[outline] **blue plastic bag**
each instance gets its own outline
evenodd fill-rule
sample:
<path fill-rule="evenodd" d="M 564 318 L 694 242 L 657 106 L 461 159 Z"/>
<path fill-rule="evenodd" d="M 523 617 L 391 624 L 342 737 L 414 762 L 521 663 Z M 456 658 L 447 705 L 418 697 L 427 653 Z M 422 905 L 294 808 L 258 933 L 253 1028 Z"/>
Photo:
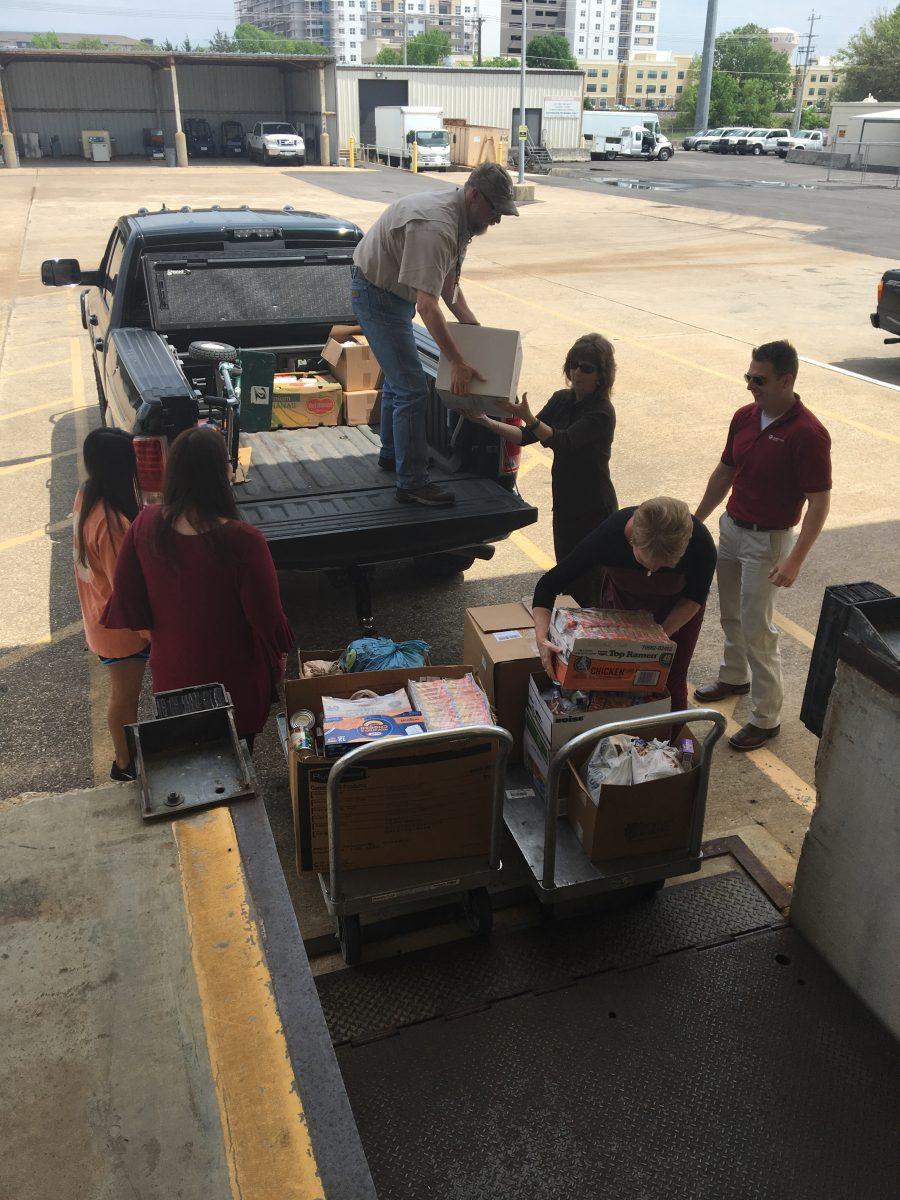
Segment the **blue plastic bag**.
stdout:
<path fill-rule="evenodd" d="M 430 651 L 430 645 L 421 640 L 415 639 L 399 643 L 387 638 L 360 638 L 351 643 L 341 656 L 339 669 L 343 672 L 360 672 L 420 667 L 425 664 L 426 657 Z"/>

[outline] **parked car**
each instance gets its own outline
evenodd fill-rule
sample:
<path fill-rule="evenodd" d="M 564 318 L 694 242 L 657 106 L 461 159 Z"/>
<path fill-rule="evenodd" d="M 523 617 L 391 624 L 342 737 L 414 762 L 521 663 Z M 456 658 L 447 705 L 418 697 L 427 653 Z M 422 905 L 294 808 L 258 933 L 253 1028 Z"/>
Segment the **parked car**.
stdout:
<path fill-rule="evenodd" d="M 187 152 L 189 157 L 214 157 L 216 153 L 216 146 L 211 127 L 205 118 L 186 118 L 183 123 L 183 130 L 187 144 Z"/>
<path fill-rule="evenodd" d="M 900 266 L 885 272 L 878 284 L 876 311 L 869 316 L 873 327 L 891 335 L 884 339 L 885 344 L 900 344 Z"/>
<path fill-rule="evenodd" d="M 285 122 L 262 122 L 255 125 L 248 138 L 248 154 L 251 160 L 267 164 L 279 160 L 293 161 L 300 165 L 304 165 L 306 159 L 305 144 L 293 124 Z"/>
<path fill-rule="evenodd" d="M 235 120 L 226 120 L 221 123 L 220 132 L 220 149 L 223 157 L 230 157 L 243 156 L 246 151 L 246 136 L 242 124 Z"/>
<path fill-rule="evenodd" d="M 684 138 L 682 142 L 682 148 L 685 150 L 696 150 L 698 140 L 704 137 L 713 131 L 705 129 L 696 132 Z"/>
<path fill-rule="evenodd" d="M 775 129 L 769 128 L 753 129 L 748 135 L 737 139 L 736 152 L 743 155 L 747 154 L 757 156 L 777 153 L 777 144 L 779 139 L 789 135 L 789 130 L 782 128 Z"/>
<path fill-rule="evenodd" d="M 396 504 L 394 477 L 378 467 L 378 434 L 367 426 L 289 428 L 268 432 L 241 432 L 251 405 L 272 400 L 275 374 L 328 371 L 320 355 L 334 325 L 355 324 L 350 301 L 351 258 L 363 232 L 350 220 L 309 212 L 244 208 L 142 212 L 118 218 L 98 269 L 83 271 L 77 259 L 49 259 L 41 265 L 42 282 L 48 286 L 82 285 L 81 314 L 95 371 L 101 423 L 132 432 L 144 498 L 160 493 L 168 445 L 183 430 L 205 420 L 222 431 L 233 464 L 241 446 L 253 453 L 248 479 L 234 489 L 240 515 L 265 535 L 278 568 L 344 571 L 356 588 L 358 614 L 365 628 L 371 619 L 368 568 L 411 558 L 428 577 L 457 573 L 494 554 L 493 543 L 537 520 L 537 510 L 517 493 L 518 448 L 445 408 L 435 389 L 439 349 L 425 328 L 413 329 L 428 387 L 426 410 L 428 450 L 437 477 L 455 491 L 456 506 L 438 510 Z M 244 387 L 235 391 L 229 366 L 241 360 Z"/>
<path fill-rule="evenodd" d="M 716 127 L 697 137 L 694 147 L 696 151 L 708 152 L 712 143 L 725 131 L 724 127 Z"/>
<path fill-rule="evenodd" d="M 711 143 L 710 148 L 711 152 L 723 154 L 735 153 L 738 139 L 745 137 L 752 131 L 748 128 L 744 127 L 737 127 L 735 128 L 726 128 L 720 137 Z"/>
<path fill-rule="evenodd" d="M 828 143 L 828 136 L 826 131 L 820 130 L 800 130 L 797 134 L 788 136 L 777 141 L 777 152 L 780 157 L 785 158 L 790 150 L 808 150 L 815 151 L 824 149 Z"/>

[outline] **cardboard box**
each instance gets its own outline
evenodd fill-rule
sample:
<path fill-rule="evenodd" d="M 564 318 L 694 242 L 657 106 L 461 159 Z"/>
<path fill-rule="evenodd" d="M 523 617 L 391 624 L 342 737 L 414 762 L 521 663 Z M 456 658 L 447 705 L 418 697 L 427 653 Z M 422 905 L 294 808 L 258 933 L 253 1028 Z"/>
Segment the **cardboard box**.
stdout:
<path fill-rule="evenodd" d="M 574 764 L 569 763 L 568 819 L 592 863 L 598 864 L 621 858 L 686 849 L 689 845 L 693 811 L 701 770 L 695 765 L 689 772 L 633 785 L 601 785 L 598 801 L 589 792 Z"/>
<path fill-rule="evenodd" d="M 509 762 L 520 762 L 522 757 L 526 707 L 531 676 L 541 668 L 534 632 L 534 623 L 529 603 L 515 602 L 467 609 L 465 613 L 463 644 L 463 659 L 474 664 L 475 674 L 482 686 L 497 717 L 498 723 L 513 735 L 514 743 Z M 577 604 L 571 597 L 563 597 L 561 603 L 566 601 L 573 607 Z"/>
<path fill-rule="evenodd" d="M 344 416 L 345 424 L 349 426 L 371 425 L 377 419 L 380 393 L 378 390 L 344 391 Z"/>
<path fill-rule="evenodd" d="M 587 730 L 624 720 L 635 720 L 671 711 L 671 700 L 668 693 L 656 696 L 635 695 L 635 704 L 617 709 L 602 709 L 565 717 L 556 716 L 542 699 L 541 692 L 549 687 L 550 681 L 545 673 L 541 672 L 530 676 L 523 748 L 525 762 L 539 788 L 545 784 L 551 758 L 561 746 Z"/>
<path fill-rule="evenodd" d="M 275 376 L 272 422 L 272 428 L 288 428 L 330 426 L 337 426 L 341 420 L 343 394 L 340 384 L 326 375 Z"/>
<path fill-rule="evenodd" d="M 329 338 L 321 354 L 322 359 L 330 365 L 331 372 L 346 392 L 376 390 L 380 387 L 382 375 L 379 365 L 371 348 L 358 326 L 347 326 L 337 325 L 332 328 Z"/>
<path fill-rule="evenodd" d="M 566 606 L 558 601 L 551 616 L 550 637 L 563 650 L 557 658 L 557 681 L 568 690 L 577 690 L 658 693 L 664 690 L 677 647 L 648 613 L 616 610 L 592 610 L 604 623 L 607 631 L 601 636 L 573 636 L 565 632 Z"/>
<path fill-rule="evenodd" d="M 507 415 L 499 405 L 499 401 L 515 401 L 522 364 L 522 346 L 519 331 L 464 324 L 449 324 L 449 331 L 465 360 L 485 377 L 484 381 L 472 380 L 470 395 L 456 396 L 451 392 L 451 370 L 449 362 L 444 355 L 440 356 L 436 385 L 438 393 L 447 407 L 460 412 L 478 412 L 501 418 Z"/>
<path fill-rule="evenodd" d="M 361 769 L 342 785 L 340 805 L 341 863 L 347 869 L 485 855 L 489 853 L 495 753 L 493 745 L 483 743 L 474 751 L 452 746 L 425 756 L 397 741 L 395 751 L 376 768 Z M 328 870 L 328 844 L 326 786 L 332 761 L 320 756 L 301 757 L 289 747 L 290 788 L 294 823 L 297 872 Z M 472 667 L 455 665 L 288 680 L 285 684 L 287 715 L 300 709 L 312 710 L 320 723 L 323 695 L 348 697 L 366 686 L 383 695 L 408 685 L 410 680 L 439 677 L 457 679 L 472 671 Z"/>

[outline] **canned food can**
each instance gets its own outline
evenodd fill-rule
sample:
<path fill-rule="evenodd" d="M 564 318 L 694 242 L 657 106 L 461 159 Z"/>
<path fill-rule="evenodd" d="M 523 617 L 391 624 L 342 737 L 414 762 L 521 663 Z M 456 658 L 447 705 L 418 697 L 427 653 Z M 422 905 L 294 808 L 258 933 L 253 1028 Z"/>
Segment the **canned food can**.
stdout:
<path fill-rule="evenodd" d="M 290 744 L 293 750 L 300 754 L 312 753 L 314 749 L 314 739 L 312 729 L 301 729 L 297 730 L 293 730 L 290 735 Z"/>
<path fill-rule="evenodd" d="M 312 729 L 315 724 L 315 717 L 312 711 L 305 709 L 300 709 L 291 714 L 290 721 L 290 728 L 293 730 L 303 730 Z"/>

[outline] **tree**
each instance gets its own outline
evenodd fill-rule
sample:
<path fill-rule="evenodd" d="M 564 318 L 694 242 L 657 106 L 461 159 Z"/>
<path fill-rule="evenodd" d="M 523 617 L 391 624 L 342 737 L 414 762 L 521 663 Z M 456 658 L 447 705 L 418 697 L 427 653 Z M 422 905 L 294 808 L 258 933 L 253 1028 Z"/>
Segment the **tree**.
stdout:
<path fill-rule="evenodd" d="M 577 69 L 577 63 L 571 52 L 567 39 L 563 35 L 553 34 L 549 35 L 539 35 L 530 39 L 526 48 L 526 63 L 528 67 L 551 69 Z"/>
<path fill-rule="evenodd" d="M 712 76 L 708 126 L 712 128 L 736 124 L 742 101 L 742 89 L 733 77 L 722 72 L 714 70 Z M 699 84 L 695 82 L 687 85 L 677 103 L 677 111 L 684 124 L 693 127 L 694 123 L 699 91 Z"/>
<path fill-rule="evenodd" d="M 75 44 L 74 49 L 79 50 L 103 50 L 105 47 L 99 38 L 93 37 L 86 37 L 78 40 Z"/>
<path fill-rule="evenodd" d="M 485 68 L 506 68 L 519 67 L 519 59 L 506 57 L 491 57 L 482 60 L 481 66 Z"/>
<path fill-rule="evenodd" d="M 403 62 L 400 52 L 389 46 L 384 46 L 378 52 L 374 60 L 375 64 L 380 65 L 399 65 Z"/>
<path fill-rule="evenodd" d="M 233 49 L 237 52 L 247 54 L 297 54 L 328 55 L 328 50 L 320 43 L 281 37 L 248 23 L 241 23 L 236 27 L 233 42 Z"/>
<path fill-rule="evenodd" d="M 55 32 L 49 31 L 48 32 L 35 34 L 32 40 L 32 47 L 38 49 L 62 49 L 60 40 L 58 36 Z"/>
<path fill-rule="evenodd" d="M 768 39 L 767 30 L 752 22 L 717 36 L 714 59 L 714 69 L 731 75 L 739 85 L 751 79 L 767 82 L 772 89 L 773 107 L 783 111 L 789 107 L 793 84 L 792 70 L 787 55 L 773 49 Z"/>
<path fill-rule="evenodd" d="M 900 94 L 900 4 L 891 11 L 878 14 L 850 40 L 847 47 L 835 54 L 835 60 L 845 73 L 836 99 L 856 102 L 871 93 L 878 100 L 896 100 Z"/>
<path fill-rule="evenodd" d="M 740 101 L 736 120 L 741 124 L 757 127 L 771 127 L 775 109 L 775 92 L 770 82 L 762 79 L 744 79 L 740 86 Z"/>
<path fill-rule="evenodd" d="M 801 128 L 806 129 L 816 129 L 827 128 L 830 123 L 829 116 L 814 109 L 804 107 L 801 112 Z"/>
<path fill-rule="evenodd" d="M 193 52 L 193 47 L 188 36 L 186 36 L 182 45 L 181 50 L 186 53 L 190 53 Z"/>
<path fill-rule="evenodd" d="M 416 35 L 407 41 L 407 64 L 421 66 L 436 65 L 448 58 L 451 52 L 451 39 L 448 33 L 438 28 L 432 28 Z"/>
<path fill-rule="evenodd" d="M 235 38 L 223 31 L 217 28 L 212 38 L 210 39 L 208 49 L 213 52 L 220 53 L 234 53 L 238 51 L 238 46 Z"/>
<path fill-rule="evenodd" d="M 594 101 L 591 96 L 585 95 L 583 101 L 583 107 L 585 111 L 594 111 L 595 107 Z"/>

